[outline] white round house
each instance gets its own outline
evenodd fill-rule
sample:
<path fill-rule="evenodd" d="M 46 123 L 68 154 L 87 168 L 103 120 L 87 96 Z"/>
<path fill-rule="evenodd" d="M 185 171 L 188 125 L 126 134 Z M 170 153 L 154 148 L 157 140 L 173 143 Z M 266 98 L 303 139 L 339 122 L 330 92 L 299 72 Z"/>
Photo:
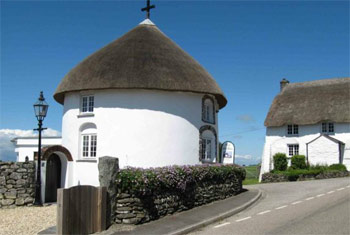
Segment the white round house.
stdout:
<path fill-rule="evenodd" d="M 157 28 L 150 20 L 146 19 L 136 27 L 121 37 L 89 56 L 69 72 L 60 83 L 54 95 L 55 100 L 64 106 L 62 125 L 62 148 L 70 152 L 71 160 L 66 172 L 62 172 L 66 179 L 61 188 L 79 184 L 99 185 L 98 178 L 98 157 L 109 156 L 119 158 L 119 163 L 121 168 L 128 166 L 145 168 L 172 165 L 198 164 L 202 162 L 218 162 L 218 111 L 226 105 L 227 101 L 222 91 L 212 77 L 201 65 Z"/>

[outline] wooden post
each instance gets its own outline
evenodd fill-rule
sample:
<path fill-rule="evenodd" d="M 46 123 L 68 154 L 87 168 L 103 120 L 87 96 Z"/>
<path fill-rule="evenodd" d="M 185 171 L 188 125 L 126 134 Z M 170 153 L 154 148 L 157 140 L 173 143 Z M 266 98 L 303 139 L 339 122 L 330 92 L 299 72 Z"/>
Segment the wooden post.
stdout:
<path fill-rule="evenodd" d="M 57 189 L 57 234 L 89 234 L 102 231 L 106 229 L 106 210 L 107 192 L 105 187 L 81 186 L 77 186 L 67 189 Z"/>

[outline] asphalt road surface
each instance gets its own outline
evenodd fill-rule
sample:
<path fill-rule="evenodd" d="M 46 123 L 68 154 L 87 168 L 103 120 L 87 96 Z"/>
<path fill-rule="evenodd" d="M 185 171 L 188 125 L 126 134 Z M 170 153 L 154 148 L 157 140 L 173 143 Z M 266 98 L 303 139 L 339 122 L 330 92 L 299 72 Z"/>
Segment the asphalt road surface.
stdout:
<path fill-rule="evenodd" d="M 249 208 L 231 217 L 213 224 L 191 233 L 191 235 L 208 234 L 212 235 L 227 234 L 327 234 L 350 234 L 350 178 L 333 179 L 309 181 L 266 184 L 248 186 L 245 188 L 258 188 L 264 192 L 262 198 Z"/>

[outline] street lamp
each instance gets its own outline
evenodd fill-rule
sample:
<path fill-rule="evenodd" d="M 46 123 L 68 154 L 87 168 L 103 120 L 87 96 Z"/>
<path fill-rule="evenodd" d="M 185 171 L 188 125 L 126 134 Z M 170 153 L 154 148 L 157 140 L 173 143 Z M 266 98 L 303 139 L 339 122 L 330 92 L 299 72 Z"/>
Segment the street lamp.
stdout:
<path fill-rule="evenodd" d="M 34 109 L 35 115 L 38 121 L 38 128 L 33 130 L 37 130 L 39 132 L 39 136 L 38 141 L 39 141 L 38 146 L 37 167 L 36 187 L 35 194 L 35 198 L 34 205 L 41 206 L 42 206 L 41 193 L 41 134 L 42 130 L 46 129 L 48 128 L 42 128 L 42 123 L 47 114 L 48 108 L 49 105 L 45 102 L 45 99 L 43 95 L 43 92 L 41 91 L 37 102 L 33 105 Z"/>

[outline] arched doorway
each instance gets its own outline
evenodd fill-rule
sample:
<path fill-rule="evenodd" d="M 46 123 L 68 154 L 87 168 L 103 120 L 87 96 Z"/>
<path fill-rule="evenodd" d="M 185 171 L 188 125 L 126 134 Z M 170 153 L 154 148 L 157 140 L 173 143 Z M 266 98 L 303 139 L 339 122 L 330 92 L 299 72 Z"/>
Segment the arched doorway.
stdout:
<path fill-rule="evenodd" d="M 56 202 L 57 200 L 57 189 L 61 187 L 61 161 L 58 155 L 56 154 L 51 154 L 48 159 L 46 164 L 46 177 L 45 198 L 45 202 Z"/>

